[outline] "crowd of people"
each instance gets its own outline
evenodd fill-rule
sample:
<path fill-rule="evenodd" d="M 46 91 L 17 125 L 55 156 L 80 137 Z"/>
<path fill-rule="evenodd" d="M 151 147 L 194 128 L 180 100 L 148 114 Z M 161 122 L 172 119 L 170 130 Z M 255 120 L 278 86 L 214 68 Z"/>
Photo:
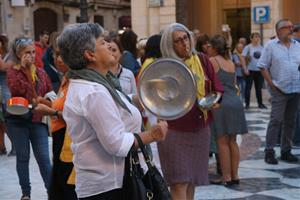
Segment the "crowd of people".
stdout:
<path fill-rule="evenodd" d="M 71 24 L 65 27 L 61 33 L 56 32 L 49 34 L 46 30 L 40 33 L 39 40 L 35 42 L 30 38 L 22 36 L 12 40 L 10 48 L 7 36 L 3 34 L 0 38 L 0 76 L 2 109 L 0 121 L 0 155 L 7 155 L 4 140 L 4 132 L 8 135 L 13 147 L 8 155 L 16 155 L 16 168 L 22 193 L 21 200 L 30 200 L 31 192 L 29 172 L 30 144 L 37 162 L 49 200 L 69 199 L 96 200 L 118 200 L 124 197 L 122 190 L 125 158 L 130 150 L 139 146 L 134 134 L 138 133 L 144 144 L 157 143 L 159 157 L 163 176 L 174 200 L 194 199 L 195 186 L 211 184 L 217 184 L 229 187 L 240 184 L 238 172 L 240 156 L 236 136 L 248 133 L 244 110 L 250 109 L 251 86 L 254 81 L 258 109 L 267 109 L 263 102 L 262 88 L 268 87 L 271 97 L 271 115 L 266 137 L 265 160 L 266 164 L 279 164 L 273 148 L 281 134 L 281 160 L 288 162 L 298 162 L 298 158 L 291 153 L 292 145 L 299 145 L 300 130 L 299 126 L 300 114 L 298 107 L 300 95 L 300 24 L 295 26 L 287 19 L 278 20 L 275 29 L 278 36 L 271 40 L 263 47 L 260 42 L 262 36 L 255 32 L 249 36 L 250 44 L 244 36 L 237 41 L 232 41 L 229 27 L 220 34 L 209 36 L 196 30 L 191 31 L 182 24 L 174 23 L 167 26 L 159 33 L 138 41 L 138 36 L 132 29 L 127 29 L 120 35 L 103 29 L 100 25 L 92 23 Z M 181 117 L 174 120 L 162 120 L 145 111 L 137 95 L 137 87 L 142 72 L 158 58 L 171 58 L 182 62 L 195 76 L 196 92 L 196 100 L 191 110 Z M 6 102 L 12 97 L 24 97 L 34 106 L 29 112 L 23 115 L 15 115 L 7 112 Z M 198 101 L 212 92 L 221 95 L 221 99 L 208 109 L 199 106 Z M 216 155 L 218 179 L 209 180 L 208 169 L 210 152 Z M 49 153 L 49 137 L 52 137 L 52 164 Z M 47 116 L 51 116 L 51 123 L 46 120 Z"/>

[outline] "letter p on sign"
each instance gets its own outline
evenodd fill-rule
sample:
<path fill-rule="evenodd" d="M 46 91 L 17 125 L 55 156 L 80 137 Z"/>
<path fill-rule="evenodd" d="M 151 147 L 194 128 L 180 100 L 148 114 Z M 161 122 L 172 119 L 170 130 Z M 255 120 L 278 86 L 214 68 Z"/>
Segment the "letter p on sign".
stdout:
<path fill-rule="evenodd" d="M 256 10 L 256 21 L 260 21 L 258 20 L 266 15 L 266 9 L 262 7 L 258 8 Z"/>
<path fill-rule="evenodd" d="M 253 17 L 254 23 L 267 23 L 269 20 L 269 15 L 270 11 L 268 10 L 270 10 L 269 6 L 261 6 L 257 7 L 254 7 L 253 10 Z"/>

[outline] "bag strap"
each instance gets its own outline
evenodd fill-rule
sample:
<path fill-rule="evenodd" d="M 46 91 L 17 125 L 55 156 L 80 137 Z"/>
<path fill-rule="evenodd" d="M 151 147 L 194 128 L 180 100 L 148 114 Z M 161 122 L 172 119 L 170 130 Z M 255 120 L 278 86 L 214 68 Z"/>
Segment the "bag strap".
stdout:
<path fill-rule="evenodd" d="M 133 145 L 130 150 L 130 156 L 133 162 L 133 164 L 139 164 L 139 159 L 138 155 L 137 148 L 136 149 L 134 145 Z"/>
<path fill-rule="evenodd" d="M 139 162 L 138 153 L 137 155 L 137 150 L 134 146 L 133 144 L 131 148 L 128 153 L 128 154 L 125 159 L 125 164 L 124 173 L 129 173 L 130 176 L 134 175 L 133 174 L 134 168 L 136 168 L 136 166 L 140 164 Z"/>
<path fill-rule="evenodd" d="M 139 147 L 141 150 L 144 157 L 144 159 L 149 169 L 153 167 L 153 164 L 152 164 L 150 156 L 149 156 L 148 152 L 145 147 L 144 143 L 142 141 L 140 136 L 136 133 L 134 133 L 134 135 L 138 142 L 139 146 Z"/>

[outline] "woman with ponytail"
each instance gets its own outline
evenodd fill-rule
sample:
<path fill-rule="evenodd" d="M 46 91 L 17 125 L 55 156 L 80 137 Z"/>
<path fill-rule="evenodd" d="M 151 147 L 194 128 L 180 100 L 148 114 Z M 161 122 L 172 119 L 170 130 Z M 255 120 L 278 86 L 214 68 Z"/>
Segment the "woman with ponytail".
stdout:
<path fill-rule="evenodd" d="M 213 111 L 214 119 L 213 123 L 211 125 L 212 134 L 215 134 L 222 173 L 222 180 L 212 181 L 215 184 L 222 184 L 226 186 L 230 186 L 235 184 L 239 184 L 238 170 L 239 160 L 239 148 L 236 141 L 237 134 L 242 134 L 247 133 L 247 127 L 242 103 L 237 93 L 235 71 L 235 67 L 230 57 L 230 51 L 227 47 L 226 41 L 224 37 L 219 35 L 216 35 L 210 39 L 208 51 L 208 55 L 210 56 L 210 60 L 213 65 L 214 69 L 224 88 L 224 92 L 221 104 L 219 109 Z"/>

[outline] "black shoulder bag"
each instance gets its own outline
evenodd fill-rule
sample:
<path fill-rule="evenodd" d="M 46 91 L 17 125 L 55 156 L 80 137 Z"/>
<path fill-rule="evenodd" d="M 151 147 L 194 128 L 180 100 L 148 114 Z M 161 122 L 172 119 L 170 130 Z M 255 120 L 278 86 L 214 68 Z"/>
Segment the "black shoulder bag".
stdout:
<path fill-rule="evenodd" d="M 135 133 L 135 136 L 139 144 L 139 146 L 143 154 L 143 156 L 149 170 L 144 174 L 140 164 L 137 149 L 133 146 L 129 152 L 125 160 L 125 170 L 123 182 L 123 191 L 125 200 L 172 200 L 171 195 L 165 182 L 163 178 L 160 173 L 156 167 L 151 161 L 150 157 L 139 135 Z"/>

